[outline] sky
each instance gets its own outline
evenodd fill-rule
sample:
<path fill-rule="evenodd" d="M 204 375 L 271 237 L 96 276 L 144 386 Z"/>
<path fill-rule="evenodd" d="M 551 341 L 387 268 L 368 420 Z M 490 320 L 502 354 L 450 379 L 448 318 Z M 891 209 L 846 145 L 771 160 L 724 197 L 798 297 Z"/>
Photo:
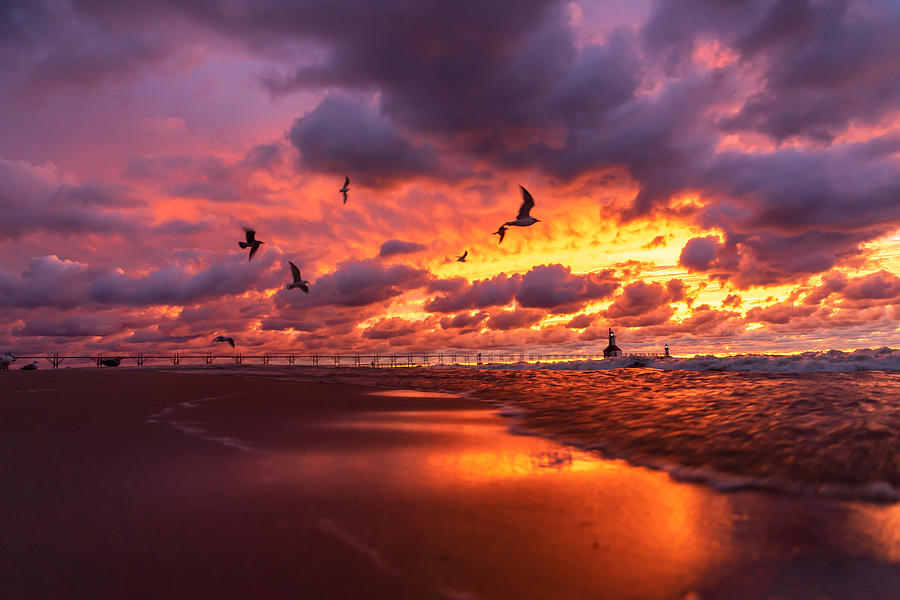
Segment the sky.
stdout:
<path fill-rule="evenodd" d="M 10 1 L 0 5 L 0 348 L 17 353 L 208 352 L 214 335 L 234 336 L 239 351 L 406 352 L 458 350 L 600 352 L 612 327 L 625 352 L 660 352 L 667 343 L 675 355 L 799 352 L 900 346 L 900 21 L 900 3 L 889 0 L 454 1 L 420 0 L 148 0 L 137 4 L 99 0 Z M 502 244 L 492 232 L 518 212 L 521 184 L 534 196 L 536 225 L 509 229 Z M 265 243 L 251 262 L 238 244 L 247 226 Z M 311 291 L 287 290 L 289 260 L 299 265 Z M 352 179 L 347 204 L 338 191 L 346 175 Z"/>

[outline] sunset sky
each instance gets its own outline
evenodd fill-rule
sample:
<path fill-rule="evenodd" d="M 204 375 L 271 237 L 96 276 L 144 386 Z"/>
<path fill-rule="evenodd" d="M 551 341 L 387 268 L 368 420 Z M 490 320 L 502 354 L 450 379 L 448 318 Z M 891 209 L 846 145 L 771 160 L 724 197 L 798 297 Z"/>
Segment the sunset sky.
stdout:
<path fill-rule="evenodd" d="M 676 355 L 900 347 L 900 4 L 891 0 L 831 1 L 614 0 L 609 2 L 376 0 L 11 1 L 0 6 L 0 352 L 207 352 L 214 335 L 233 335 L 240 351 L 393 352 L 460 349 L 602 351 L 609 326 L 626 352 L 656 352 L 668 343 Z M 517 215 L 521 184 L 535 197 L 537 225 L 510 229 L 501 245 L 492 231 Z M 265 243 L 251 262 L 237 245 L 250 226 Z M 309 294 L 287 289 L 290 259 L 311 282 Z M 348 203 L 337 193 L 346 175 L 352 179 Z"/>

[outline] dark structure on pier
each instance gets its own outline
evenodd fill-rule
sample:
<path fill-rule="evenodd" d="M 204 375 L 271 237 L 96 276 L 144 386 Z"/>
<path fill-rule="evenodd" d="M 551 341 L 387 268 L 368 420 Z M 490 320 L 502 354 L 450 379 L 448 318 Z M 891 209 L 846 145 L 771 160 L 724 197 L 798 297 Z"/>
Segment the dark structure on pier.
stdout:
<path fill-rule="evenodd" d="M 622 350 L 616 345 L 615 340 L 615 335 L 611 328 L 609 330 L 609 345 L 605 348 L 603 352 L 604 358 L 617 357 L 623 356 Z"/>

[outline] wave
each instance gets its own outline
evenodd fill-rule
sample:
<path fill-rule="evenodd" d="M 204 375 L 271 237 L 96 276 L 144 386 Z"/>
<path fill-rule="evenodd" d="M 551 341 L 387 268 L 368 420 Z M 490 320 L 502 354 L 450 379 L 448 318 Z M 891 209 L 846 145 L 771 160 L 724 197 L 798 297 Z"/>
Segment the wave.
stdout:
<path fill-rule="evenodd" d="M 842 372 L 875 371 L 900 371 L 900 350 L 883 347 L 876 349 L 862 349 L 846 352 L 835 350 L 824 352 L 807 352 L 791 355 L 750 354 L 729 356 L 704 355 L 685 358 L 669 357 L 631 356 L 598 360 L 579 360 L 555 362 L 522 362 L 506 364 L 478 365 L 478 369 L 523 370 L 564 370 L 581 371 L 629 368 L 648 368 L 664 370 L 705 371 L 737 371 L 779 373 Z"/>

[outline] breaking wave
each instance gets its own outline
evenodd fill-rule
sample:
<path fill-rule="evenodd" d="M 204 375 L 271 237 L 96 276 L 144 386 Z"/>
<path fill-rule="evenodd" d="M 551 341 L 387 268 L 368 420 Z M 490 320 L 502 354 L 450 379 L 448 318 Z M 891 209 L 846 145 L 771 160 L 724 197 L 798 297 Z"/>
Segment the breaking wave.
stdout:
<path fill-rule="evenodd" d="M 832 350 L 825 352 L 807 352 L 791 355 L 750 354 L 730 356 L 705 355 L 686 358 L 669 357 L 633 356 L 595 360 L 534 363 L 523 362 L 508 364 L 482 365 L 477 368 L 484 369 L 533 369 L 585 371 L 640 367 L 667 370 L 704 371 L 748 371 L 774 373 L 848 372 L 869 371 L 900 371 L 900 350 L 884 347 L 877 349 L 864 349 L 847 352 Z"/>

